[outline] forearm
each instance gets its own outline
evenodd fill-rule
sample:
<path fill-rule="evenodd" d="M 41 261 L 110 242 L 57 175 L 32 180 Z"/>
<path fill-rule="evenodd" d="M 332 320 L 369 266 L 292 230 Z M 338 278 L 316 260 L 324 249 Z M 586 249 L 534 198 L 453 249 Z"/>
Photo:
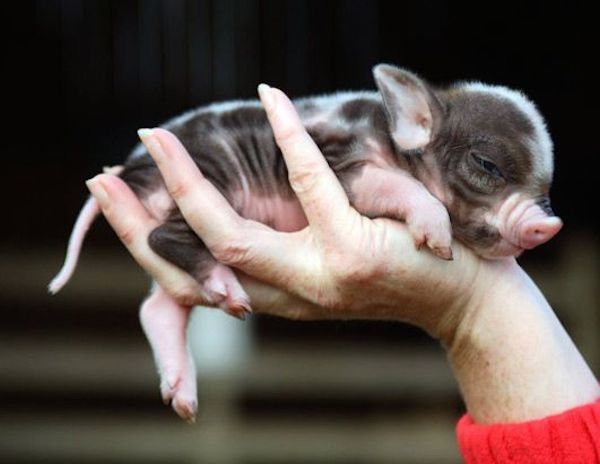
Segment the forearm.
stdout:
<path fill-rule="evenodd" d="M 491 281 L 482 283 L 482 287 L 488 290 L 481 296 L 476 296 L 461 321 L 453 339 L 448 341 L 448 355 L 463 395 L 469 414 L 478 423 L 520 422 L 544 417 L 600 399 L 600 386 L 584 360 L 543 296 L 523 270 L 513 260 L 496 263 L 498 272 L 485 276 Z"/>

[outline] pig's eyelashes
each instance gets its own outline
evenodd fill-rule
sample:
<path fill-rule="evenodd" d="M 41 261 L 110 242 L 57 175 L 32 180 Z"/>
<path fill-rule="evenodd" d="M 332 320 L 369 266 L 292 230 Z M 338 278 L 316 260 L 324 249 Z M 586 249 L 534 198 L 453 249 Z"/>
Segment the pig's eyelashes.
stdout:
<path fill-rule="evenodd" d="M 480 156 L 474 152 L 471 152 L 470 155 L 472 159 L 476 164 L 477 166 L 496 178 L 504 178 L 502 173 L 496 165 L 492 162 Z"/>

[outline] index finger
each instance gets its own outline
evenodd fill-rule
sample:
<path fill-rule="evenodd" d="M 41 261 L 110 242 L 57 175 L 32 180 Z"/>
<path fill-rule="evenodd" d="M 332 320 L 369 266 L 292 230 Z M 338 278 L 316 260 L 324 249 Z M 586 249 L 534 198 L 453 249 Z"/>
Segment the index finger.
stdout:
<path fill-rule="evenodd" d="M 350 211 L 349 201 L 338 179 L 332 170 L 318 147 L 305 129 L 291 101 L 281 90 L 262 84 L 258 88 L 259 94 L 275 136 L 276 141 L 282 152 L 288 171 L 290 184 L 301 204 L 308 221 L 316 235 L 331 240 L 336 240 L 341 231 L 339 225 L 345 222 Z"/>
<path fill-rule="evenodd" d="M 116 176 L 105 174 L 100 174 L 87 182 L 88 188 L 97 201 L 105 217 L 136 261 L 170 294 L 180 302 L 187 304 L 201 304 L 208 299 L 199 285 L 192 277 L 154 253 L 149 246 L 147 238 L 158 223 L 148 212 L 139 200 L 123 180 Z"/>
<path fill-rule="evenodd" d="M 160 128 L 140 130 L 140 138 L 157 164 L 168 190 L 188 224 L 203 241 L 215 258 L 224 264 L 229 265 L 269 282 L 291 290 L 296 290 L 291 283 L 299 275 L 314 275 L 319 272 L 322 264 L 318 255 L 318 250 L 310 246 L 308 240 L 300 240 L 297 234 L 278 232 L 264 224 L 241 217 L 220 192 L 201 172 L 186 149 L 173 133 Z M 310 294 L 310 289 L 303 288 L 306 294 Z"/>

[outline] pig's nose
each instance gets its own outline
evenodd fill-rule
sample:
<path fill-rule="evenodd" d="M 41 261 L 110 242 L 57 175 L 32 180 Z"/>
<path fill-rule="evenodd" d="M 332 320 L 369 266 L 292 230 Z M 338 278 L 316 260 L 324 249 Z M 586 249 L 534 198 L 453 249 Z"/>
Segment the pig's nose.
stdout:
<path fill-rule="evenodd" d="M 548 241 L 558 233 L 562 227 L 563 224 L 561 219 L 555 216 L 548 217 L 533 219 L 523 224 L 521 231 L 520 244 L 523 248 L 530 249 L 540 245 Z"/>

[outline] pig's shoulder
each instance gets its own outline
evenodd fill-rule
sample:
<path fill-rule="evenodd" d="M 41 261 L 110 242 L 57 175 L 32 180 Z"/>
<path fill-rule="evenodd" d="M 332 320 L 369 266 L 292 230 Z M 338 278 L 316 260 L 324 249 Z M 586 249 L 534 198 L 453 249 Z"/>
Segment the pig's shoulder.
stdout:
<path fill-rule="evenodd" d="M 393 148 L 385 111 L 380 95 L 376 92 L 342 92 L 334 94 L 307 98 L 294 101 L 304 125 L 323 153 L 334 170 L 339 171 L 349 168 L 357 167 L 369 162 L 384 166 L 397 165 L 398 161 Z"/>
<path fill-rule="evenodd" d="M 372 123 L 371 119 L 375 116 L 385 117 L 381 99 L 377 92 L 365 91 L 345 91 L 322 95 L 307 97 L 294 100 L 294 104 L 297 109 L 303 123 L 307 128 L 325 124 L 327 125 L 350 129 L 358 125 L 367 125 Z"/>

